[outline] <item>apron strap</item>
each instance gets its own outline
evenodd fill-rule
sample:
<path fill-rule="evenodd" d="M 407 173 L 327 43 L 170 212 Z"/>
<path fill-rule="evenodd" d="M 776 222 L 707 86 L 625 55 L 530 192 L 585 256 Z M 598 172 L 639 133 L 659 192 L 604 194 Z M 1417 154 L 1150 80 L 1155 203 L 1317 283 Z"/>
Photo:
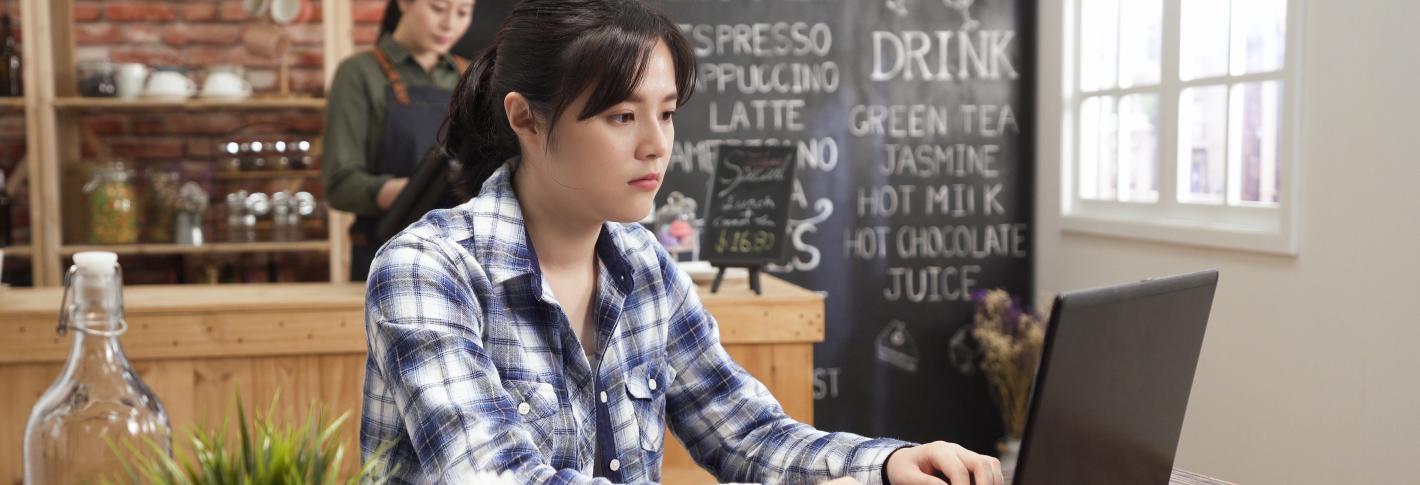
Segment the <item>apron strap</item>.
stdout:
<path fill-rule="evenodd" d="M 470 60 L 461 56 L 456 55 L 452 55 L 453 62 L 454 62 L 459 73 L 463 73 L 466 72 L 470 64 Z"/>
<path fill-rule="evenodd" d="M 379 49 L 375 47 L 371 52 L 390 83 L 394 93 L 396 101 L 402 105 L 406 105 L 410 103 L 410 99 L 405 85 L 385 54 Z"/>

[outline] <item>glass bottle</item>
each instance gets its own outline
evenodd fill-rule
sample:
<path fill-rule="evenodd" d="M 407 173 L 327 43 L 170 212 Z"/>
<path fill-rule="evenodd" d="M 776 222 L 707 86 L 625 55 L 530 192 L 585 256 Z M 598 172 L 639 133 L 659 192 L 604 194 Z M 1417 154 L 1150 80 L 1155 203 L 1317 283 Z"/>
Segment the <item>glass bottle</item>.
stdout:
<path fill-rule="evenodd" d="M 0 35 L 4 35 L 0 40 L 0 96 L 15 97 L 23 95 L 23 79 L 20 50 L 13 34 L 11 17 L 7 14 L 0 14 Z"/>
<path fill-rule="evenodd" d="M 105 479 L 116 480 L 123 478 L 123 459 L 113 448 L 127 450 L 127 442 L 146 451 L 148 439 L 171 457 L 171 425 L 162 404 L 133 369 L 126 357 L 119 339 L 128 327 L 124 319 L 120 270 L 115 252 L 81 252 L 74 255 L 74 264 L 65 276 L 66 287 L 57 330 L 61 336 L 73 329 L 74 341 L 70 355 L 56 382 L 49 387 L 32 409 L 24 436 L 24 483 L 31 485 L 98 483 Z"/>

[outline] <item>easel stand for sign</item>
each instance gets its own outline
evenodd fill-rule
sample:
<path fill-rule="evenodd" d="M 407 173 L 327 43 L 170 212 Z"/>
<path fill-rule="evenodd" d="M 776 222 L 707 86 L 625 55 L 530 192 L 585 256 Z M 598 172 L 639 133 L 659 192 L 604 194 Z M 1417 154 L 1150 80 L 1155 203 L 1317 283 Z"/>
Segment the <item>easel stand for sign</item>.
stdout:
<path fill-rule="evenodd" d="M 762 269 L 761 265 L 718 265 L 718 271 L 711 287 L 711 293 L 717 293 L 726 272 L 729 268 L 741 267 L 748 269 L 748 279 L 749 285 L 756 295 L 762 295 L 762 291 L 760 275 Z"/>

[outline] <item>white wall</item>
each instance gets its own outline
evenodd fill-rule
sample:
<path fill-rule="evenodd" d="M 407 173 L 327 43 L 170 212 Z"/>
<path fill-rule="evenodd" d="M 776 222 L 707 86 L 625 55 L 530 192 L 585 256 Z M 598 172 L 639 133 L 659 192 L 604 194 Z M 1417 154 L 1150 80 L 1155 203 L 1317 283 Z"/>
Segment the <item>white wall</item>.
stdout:
<path fill-rule="evenodd" d="M 1056 0 L 1041 3 L 1038 163 L 1037 290 L 1043 300 L 1061 291 L 1206 268 L 1219 268 L 1221 278 L 1188 409 L 1177 459 L 1180 467 L 1245 484 L 1420 483 L 1414 470 L 1420 459 L 1420 225 L 1420 2 L 1409 0 L 1305 0 L 1300 175 L 1299 256 L 1282 257 L 1064 233 L 1060 230 L 1061 5 Z"/>

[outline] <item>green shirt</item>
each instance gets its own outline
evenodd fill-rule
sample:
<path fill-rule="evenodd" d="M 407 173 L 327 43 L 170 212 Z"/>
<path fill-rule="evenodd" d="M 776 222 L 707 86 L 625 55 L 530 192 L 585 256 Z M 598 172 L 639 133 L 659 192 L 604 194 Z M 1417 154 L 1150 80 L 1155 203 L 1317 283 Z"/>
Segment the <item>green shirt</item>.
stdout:
<path fill-rule="evenodd" d="M 322 160 L 322 178 L 328 203 L 336 209 L 371 216 L 381 213 L 375 201 L 379 188 L 393 176 L 376 174 L 377 160 L 385 117 L 389 81 L 373 56 L 367 52 L 346 58 L 338 67 L 328 93 Z M 386 35 L 380 38 L 376 45 L 388 58 L 402 81 L 408 86 L 434 85 L 453 90 L 461 75 L 451 55 L 444 54 L 430 71 L 425 71 L 412 56 L 409 50 Z"/>

